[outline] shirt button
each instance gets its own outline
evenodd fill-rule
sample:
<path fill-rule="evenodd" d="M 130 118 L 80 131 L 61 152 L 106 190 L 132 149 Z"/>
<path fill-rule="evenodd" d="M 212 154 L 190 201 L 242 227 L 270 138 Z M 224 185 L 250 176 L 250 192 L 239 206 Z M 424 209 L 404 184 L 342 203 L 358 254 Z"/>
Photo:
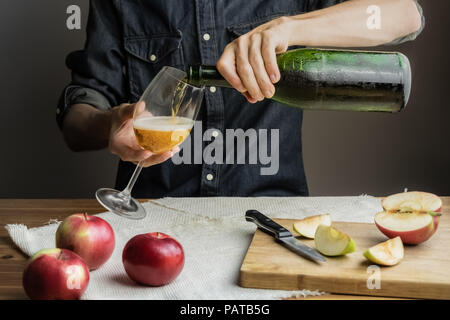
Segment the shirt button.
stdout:
<path fill-rule="evenodd" d="M 214 177 L 212 174 L 208 174 L 207 173 L 206 178 L 208 181 L 211 181 L 215 178 Z"/>
<path fill-rule="evenodd" d="M 60 110 L 58 107 L 56 110 L 56 114 L 59 115 L 60 114 Z"/>
<path fill-rule="evenodd" d="M 216 87 L 215 86 L 211 86 L 209 89 L 211 93 L 215 93 L 216 91 Z"/>
<path fill-rule="evenodd" d="M 206 33 L 203 35 L 203 39 L 206 41 L 209 41 L 211 37 L 210 34 Z"/>
<path fill-rule="evenodd" d="M 156 61 L 157 58 L 156 55 L 152 54 L 151 56 L 150 54 L 150 59 L 152 62 Z"/>
<path fill-rule="evenodd" d="M 217 137 L 219 134 L 219 132 L 215 130 L 215 131 L 212 132 L 212 136 L 215 137 Z"/>

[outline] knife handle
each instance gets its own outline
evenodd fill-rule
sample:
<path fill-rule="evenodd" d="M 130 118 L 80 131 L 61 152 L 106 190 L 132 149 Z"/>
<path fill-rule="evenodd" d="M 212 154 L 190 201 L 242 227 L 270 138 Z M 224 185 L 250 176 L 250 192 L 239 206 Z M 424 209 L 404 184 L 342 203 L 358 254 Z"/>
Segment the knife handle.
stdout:
<path fill-rule="evenodd" d="M 291 232 L 275 222 L 271 219 L 256 210 L 248 210 L 245 215 L 246 221 L 252 222 L 256 224 L 261 230 L 273 236 L 278 239 L 286 237 L 292 236 Z"/>

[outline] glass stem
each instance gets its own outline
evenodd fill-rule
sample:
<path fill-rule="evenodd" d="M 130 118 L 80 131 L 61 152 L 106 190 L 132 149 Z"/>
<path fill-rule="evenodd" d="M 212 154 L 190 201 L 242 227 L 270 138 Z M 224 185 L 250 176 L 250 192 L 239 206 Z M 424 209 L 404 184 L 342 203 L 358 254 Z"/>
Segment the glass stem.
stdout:
<path fill-rule="evenodd" d="M 137 165 L 135 170 L 128 184 L 124 190 L 120 193 L 121 196 L 127 199 L 130 199 L 131 197 L 131 192 L 134 186 L 137 179 L 138 178 L 143 167 L 141 166 L 142 161 L 140 161 Z"/>

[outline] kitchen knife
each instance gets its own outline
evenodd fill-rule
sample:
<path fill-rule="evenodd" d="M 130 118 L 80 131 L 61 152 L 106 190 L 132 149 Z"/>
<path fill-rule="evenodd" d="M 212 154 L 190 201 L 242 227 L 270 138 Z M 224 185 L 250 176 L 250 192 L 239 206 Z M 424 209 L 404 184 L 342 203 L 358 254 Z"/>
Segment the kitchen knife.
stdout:
<path fill-rule="evenodd" d="M 256 224 L 258 228 L 272 236 L 286 247 L 292 251 L 298 254 L 303 257 L 313 261 L 327 261 L 319 252 L 312 248 L 304 244 L 295 238 L 293 236 L 290 231 L 286 229 L 269 218 L 256 210 L 248 210 L 245 215 L 246 221 L 252 222 Z"/>

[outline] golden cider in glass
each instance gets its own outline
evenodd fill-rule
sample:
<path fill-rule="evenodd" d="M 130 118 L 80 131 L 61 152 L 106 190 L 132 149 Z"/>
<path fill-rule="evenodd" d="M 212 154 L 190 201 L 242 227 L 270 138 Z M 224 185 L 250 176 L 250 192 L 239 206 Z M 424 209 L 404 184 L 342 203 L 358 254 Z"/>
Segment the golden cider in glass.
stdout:
<path fill-rule="evenodd" d="M 169 151 L 184 141 L 190 133 L 194 124 L 194 121 L 188 118 L 181 117 L 161 116 L 159 117 L 149 117 L 137 119 L 133 123 L 135 135 L 140 146 L 147 150 L 151 151 L 152 153 L 159 154 Z"/>

